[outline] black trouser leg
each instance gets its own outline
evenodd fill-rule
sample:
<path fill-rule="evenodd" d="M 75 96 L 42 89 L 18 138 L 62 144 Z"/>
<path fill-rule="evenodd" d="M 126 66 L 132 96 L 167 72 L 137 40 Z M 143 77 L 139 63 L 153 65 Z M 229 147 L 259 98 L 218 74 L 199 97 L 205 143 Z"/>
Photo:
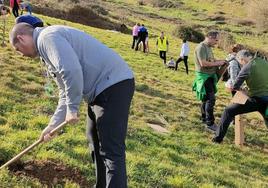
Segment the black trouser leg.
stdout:
<path fill-rule="evenodd" d="M 179 57 L 176 62 L 175 69 L 176 71 L 178 67 L 178 65 L 183 59 L 180 57 Z"/>
<path fill-rule="evenodd" d="M 93 144 L 94 147 L 94 151 L 96 157 L 100 157 L 100 160 L 96 160 L 97 164 L 96 163 L 97 172 L 100 171 L 100 176 L 97 180 L 97 188 L 127 188 L 127 180 L 125 158 L 125 141 L 127 130 L 127 126 L 129 111 L 130 103 L 133 96 L 134 90 L 134 79 L 129 79 L 118 83 L 106 89 L 100 94 L 96 98 L 92 105 L 93 111 L 95 115 L 96 121 L 96 133 L 98 140 L 96 139 L 97 144 Z M 94 138 L 94 134 L 88 136 Z M 104 187 L 103 182 L 107 183 Z M 105 169 L 103 169 L 103 164 L 105 165 Z"/>
<path fill-rule="evenodd" d="M 137 36 L 133 36 L 132 49 L 134 49 L 136 43 L 138 38 Z"/>
<path fill-rule="evenodd" d="M 138 51 L 138 48 L 141 41 L 142 41 L 140 37 L 137 39 L 135 50 L 136 51 Z"/>
<path fill-rule="evenodd" d="M 16 19 L 19 15 L 18 8 L 16 7 L 15 6 L 12 10 L 12 12 L 15 18 L 16 16 Z"/>
<path fill-rule="evenodd" d="M 142 40 L 143 46 L 143 51 L 145 54 L 146 50 L 146 46 L 145 39 Z"/>
<path fill-rule="evenodd" d="M 257 99 L 259 98 L 249 98 L 245 104 L 232 104 L 225 108 L 220 121 L 219 127 L 216 132 L 216 135 L 214 139 L 219 142 L 221 142 L 226 134 L 226 133 L 231 122 L 234 118 L 236 115 L 241 114 L 257 111 L 258 111 L 261 113 L 263 113 L 265 109 L 267 104 L 259 100 Z"/>
<path fill-rule="evenodd" d="M 159 51 L 159 55 L 161 59 L 163 59 L 165 65 L 166 63 L 166 51 Z"/>
<path fill-rule="evenodd" d="M 201 119 L 203 123 L 206 123 L 206 113 L 205 109 L 206 103 L 205 101 L 202 101 L 201 106 Z"/>
<path fill-rule="evenodd" d="M 87 136 L 89 141 L 89 145 L 91 150 L 91 156 L 95 165 L 96 183 L 96 188 L 105 188 L 106 186 L 106 168 L 103 160 L 100 154 L 100 144 L 98 136 L 97 129 L 96 118 L 94 113 L 92 110 L 90 104 L 88 107 L 88 112 L 87 125 L 88 123 L 87 130 Z"/>
<path fill-rule="evenodd" d="M 215 98 L 215 92 L 214 79 L 212 78 L 208 78 L 204 84 L 204 86 L 206 90 L 206 95 L 203 101 L 202 102 L 201 109 L 202 117 L 203 117 L 205 113 L 206 124 L 209 126 L 210 126 L 214 124 L 214 119 L 215 121 L 214 114 Z"/>
<path fill-rule="evenodd" d="M 184 56 L 184 59 L 183 59 L 186 71 L 186 74 L 188 74 L 188 56 Z"/>

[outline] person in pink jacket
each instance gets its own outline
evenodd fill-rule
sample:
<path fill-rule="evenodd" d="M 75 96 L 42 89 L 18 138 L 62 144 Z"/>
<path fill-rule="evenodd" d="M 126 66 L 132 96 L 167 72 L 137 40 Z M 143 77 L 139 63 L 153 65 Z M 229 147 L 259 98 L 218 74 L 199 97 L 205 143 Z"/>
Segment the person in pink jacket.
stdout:
<path fill-rule="evenodd" d="M 18 17 L 19 15 L 19 8 L 20 0 L 10 0 L 10 7 L 12 8 L 12 12 L 15 17 Z"/>
<path fill-rule="evenodd" d="M 137 42 L 138 38 L 138 33 L 140 25 L 138 22 L 133 28 L 132 32 L 133 40 L 132 44 L 132 48 L 133 50 Z"/>

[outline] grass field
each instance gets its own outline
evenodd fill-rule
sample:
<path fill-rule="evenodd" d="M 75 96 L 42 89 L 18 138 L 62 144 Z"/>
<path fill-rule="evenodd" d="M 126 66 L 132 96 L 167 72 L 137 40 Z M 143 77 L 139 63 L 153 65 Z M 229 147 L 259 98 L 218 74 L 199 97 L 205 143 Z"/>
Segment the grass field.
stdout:
<path fill-rule="evenodd" d="M 140 52 L 135 52 L 130 49 L 132 36 L 111 31 L 103 30 L 52 18 L 41 16 L 49 24 L 66 24 L 81 29 L 95 37 L 119 53 L 128 63 L 135 73 L 136 83 L 136 90 L 131 109 L 127 141 L 127 166 L 129 187 L 137 188 L 148 187 L 154 188 L 159 187 L 187 187 L 191 188 L 198 187 L 208 188 L 217 187 L 268 187 L 268 159 L 267 154 L 268 134 L 261 119 L 254 113 L 246 116 L 246 144 L 243 148 L 239 148 L 234 145 L 234 127 L 231 126 L 223 144 L 219 145 L 214 144 L 210 141 L 213 135 L 205 130 L 205 126 L 199 121 L 199 104 L 191 90 L 191 85 L 194 78 L 194 68 L 192 52 L 189 60 L 190 74 L 186 75 L 181 63 L 178 73 L 164 68 L 154 46 L 154 37 L 150 42 L 151 51 L 148 56 Z M 19 56 L 9 46 L 5 48 L 0 48 L 0 68 L 1 72 L 0 93 L 0 162 L 5 162 L 36 140 L 52 114 L 58 99 L 46 96 L 43 88 L 46 80 L 42 77 L 42 69 L 38 59 L 33 60 Z M 85 119 L 86 105 L 81 105 L 81 120 L 76 126 L 67 126 L 65 133 L 46 144 L 41 145 L 29 154 L 23 157 L 22 161 L 33 160 L 39 161 L 46 160 L 58 162 L 72 168 L 77 168 L 90 184 L 94 183 L 94 166 L 91 162 L 85 135 Z M 36 179 L 4 170 L 0 170 L 0 187 L 45 187 Z M 224 84 L 220 82 L 215 112 L 218 121 L 223 110 L 230 100 L 230 96 L 224 89 Z M 149 28 L 152 34 L 158 34 L 158 31 L 172 27 L 160 20 L 149 18 L 143 21 Z M 177 57 L 179 53 L 180 39 L 174 37 L 169 29 L 167 32 L 171 43 L 170 50 L 168 57 L 172 56 Z M 160 123 L 163 118 L 169 123 L 161 125 L 171 132 L 167 134 L 161 134 L 153 130 L 148 126 L 148 122 Z M 155 11 L 164 16 L 174 16 L 176 11 L 160 10 L 145 6 L 148 12 Z M 106 1 L 116 6 L 138 6 L 132 1 L 121 1 Z M 66 183 L 60 183 L 58 187 L 80 187 L 77 183 L 66 180 Z M 215 57 L 225 58 L 226 52 L 215 49 Z M 260 46 L 264 43 L 263 39 L 254 38 L 252 41 Z M 8 28 L 12 27 L 13 21 L 11 15 L 8 19 Z M 134 16 L 127 18 L 136 22 L 139 17 Z M 191 7 L 198 7 L 195 1 L 191 1 Z M 190 43 L 191 52 L 197 44 Z M 180 14 L 185 15 L 190 14 L 182 11 Z M 213 12 L 214 8 L 205 8 Z M 248 38 L 244 41 L 252 42 Z"/>

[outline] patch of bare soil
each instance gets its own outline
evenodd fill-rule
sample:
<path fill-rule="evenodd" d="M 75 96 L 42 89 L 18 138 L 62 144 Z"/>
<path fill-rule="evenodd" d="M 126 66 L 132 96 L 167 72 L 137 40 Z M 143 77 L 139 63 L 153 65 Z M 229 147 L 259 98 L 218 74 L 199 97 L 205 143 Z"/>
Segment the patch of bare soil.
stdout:
<path fill-rule="evenodd" d="M 47 186 L 52 188 L 56 185 L 64 185 L 66 180 L 76 183 L 81 187 L 92 187 L 92 186 L 81 173 L 78 169 L 68 167 L 64 165 L 57 162 L 49 161 L 38 161 L 30 160 L 23 163 L 19 161 L 10 165 L 8 169 L 12 172 L 17 176 L 26 176 L 38 179 L 41 183 Z M 5 163 L 2 161 L 0 161 L 1 164 Z"/>

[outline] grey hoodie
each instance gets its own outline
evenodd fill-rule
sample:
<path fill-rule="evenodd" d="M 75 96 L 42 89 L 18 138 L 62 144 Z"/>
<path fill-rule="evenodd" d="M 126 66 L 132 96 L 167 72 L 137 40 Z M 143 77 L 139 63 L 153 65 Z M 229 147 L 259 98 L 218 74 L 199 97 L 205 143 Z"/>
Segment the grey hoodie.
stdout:
<path fill-rule="evenodd" d="M 50 121 L 49 125 L 55 127 L 64 121 L 67 113 L 74 113 L 78 112 L 81 101 L 83 97 L 87 103 L 93 102 L 96 96 L 109 87 L 121 81 L 134 78 L 133 73 L 123 59 L 115 52 L 91 36 L 82 31 L 70 27 L 62 26 L 50 26 L 45 28 L 37 28 L 34 30 L 33 37 L 39 54 L 44 61 L 49 71 L 53 76 L 59 88 L 59 102 L 56 110 Z"/>

